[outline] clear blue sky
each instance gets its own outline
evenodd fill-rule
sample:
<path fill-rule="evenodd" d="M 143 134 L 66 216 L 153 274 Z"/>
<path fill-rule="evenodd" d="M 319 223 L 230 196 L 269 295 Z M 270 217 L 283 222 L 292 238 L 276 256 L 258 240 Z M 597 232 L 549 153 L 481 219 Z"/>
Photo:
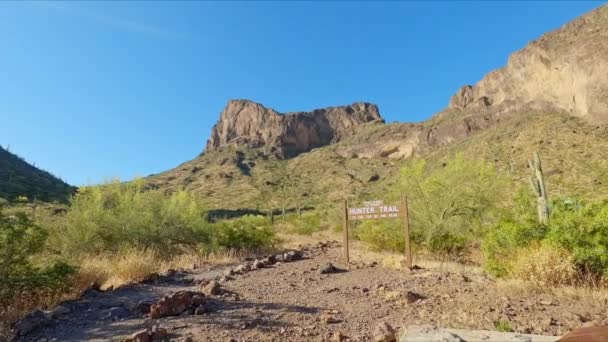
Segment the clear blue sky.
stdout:
<path fill-rule="evenodd" d="M 115 176 L 124 180 L 166 170 L 194 157 L 203 149 L 210 129 L 227 100 L 233 98 L 249 98 L 281 111 L 294 111 L 364 101 L 376 102 L 387 121 L 420 121 L 445 107 L 450 97 L 461 85 L 475 83 L 487 72 L 504 64 L 509 54 L 545 32 L 556 28 L 602 3 L 594 2 L 486 2 L 390 3 L 374 2 L 269 2 L 265 3 L 153 2 L 74 2 L 0 2 L 0 143 L 28 160 L 76 185 L 95 183 Z"/>

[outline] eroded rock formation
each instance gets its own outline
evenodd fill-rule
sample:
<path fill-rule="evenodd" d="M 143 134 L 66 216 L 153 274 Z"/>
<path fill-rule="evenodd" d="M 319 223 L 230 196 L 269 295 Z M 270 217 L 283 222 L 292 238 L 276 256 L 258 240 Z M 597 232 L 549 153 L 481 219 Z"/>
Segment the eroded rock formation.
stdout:
<path fill-rule="evenodd" d="M 369 103 L 355 103 L 351 105 L 314 110 L 310 112 L 300 112 L 281 114 L 260 104 L 246 100 L 230 100 L 221 114 L 219 120 L 213 128 L 206 147 L 206 151 L 217 149 L 226 146 L 246 146 L 256 148 L 263 147 L 269 152 L 283 158 L 288 158 L 315 148 L 337 142 L 346 137 L 354 135 L 362 128 L 362 124 L 373 121 L 382 121 L 378 108 L 374 105 Z"/>

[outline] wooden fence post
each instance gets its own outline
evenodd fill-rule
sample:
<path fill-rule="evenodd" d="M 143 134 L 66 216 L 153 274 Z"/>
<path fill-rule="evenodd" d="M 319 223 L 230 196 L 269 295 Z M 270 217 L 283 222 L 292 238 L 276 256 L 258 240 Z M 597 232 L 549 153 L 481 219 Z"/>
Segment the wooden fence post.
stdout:
<path fill-rule="evenodd" d="M 347 265 L 350 261 L 349 260 L 349 247 L 348 224 L 348 205 L 346 200 L 344 200 L 344 209 L 343 232 L 344 255 Z"/>
<path fill-rule="evenodd" d="M 412 257 L 410 241 L 409 226 L 408 200 L 406 196 L 401 195 L 401 207 L 403 223 L 403 230 L 405 241 L 405 255 L 407 259 L 406 266 L 407 264 L 408 269 L 412 269 Z"/>

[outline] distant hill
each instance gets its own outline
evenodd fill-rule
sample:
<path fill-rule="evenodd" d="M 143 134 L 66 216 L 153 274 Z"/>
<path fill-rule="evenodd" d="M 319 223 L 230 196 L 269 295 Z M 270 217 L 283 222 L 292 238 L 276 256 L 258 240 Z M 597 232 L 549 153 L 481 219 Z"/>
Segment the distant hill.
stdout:
<path fill-rule="evenodd" d="M 229 102 L 213 130 L 204 152 L 196 158 L 168 171 L 146 178 L 151 187 L 169 190 L 184 188 L 200 193 L 212 208 L 245 208 L 293 207 L 299 204 L 320 207 L 344 198 L 368 198 L 385 194 L 397 182 L 399 169 L 411 158 L 424 158 L 439 167 L 452 156 L 458 153 L 470 158 L 481 159 L 494 164 L 525 185 L 526 161 L 535 150 L 540 153 L 546 173 L 546 181 L 550 195 L 562 194 L 595 197 L 608 195 L 608 77 L 608 6 L 604 5 L 539 38 L 511 56 L 506 66 L 488 73 L 477 84 L 464 86 L 450 99 L 447 108 L 422 123 L 384 124 L 378 108 L 374 104 L 362 103 L 295 113 L 281 114 L 252 101 L 241 100 Z"/>
<path fill-rule="evenodd" d="M 25 196 L 30 200 L 38 200 L 48 202 L 66 202 L 75 189 L 50 173 L 31 165 L 18 156 L 0 147 L 0 197 L 10 201 L 14 200 L 19 196 Z"/>

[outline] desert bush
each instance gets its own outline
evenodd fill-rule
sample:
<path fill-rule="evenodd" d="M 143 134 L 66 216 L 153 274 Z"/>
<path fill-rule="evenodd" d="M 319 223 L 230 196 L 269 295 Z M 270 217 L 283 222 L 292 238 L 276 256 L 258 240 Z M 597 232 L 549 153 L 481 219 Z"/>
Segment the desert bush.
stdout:
<path fill-rule="evenodd" d="M 425 160 L 416 160 L 402 168 L 399 191 L 408 195 L 412 234 L 423 237 L 422 243 L 430 253 L 443 257 L 455 257 L 461 254 L 493 224 L 498 220 L 500 211 L 508 204 L 504 196 L 508 183 L 508 179 L 496 171 L 493 165 L 480 161 L 468 160 L 458 155 L 440 165 L 429 165 Z"/>
<path fill-rule="evenodd" d="M 554 286 L 577 285 L 579 277 L 572 254 L 565 250 L 548 244 L 534 244 L 528 247 L 519 249 L 510 265 L 510 274 L 512 277 L 528 281 L 536 285 L 543 286 Z"/>
<path fill-rule="evenodd" d="M 280 221 L 278 224 L 278 228 L 288 233 L 291 233 L 303 235 L 312 235 L 314 232 L 322 230 L 328 227 L 322 224 L 320 213 L 314 212 L 307 212 L 300 216 L 296 215 L 287 215 L 284 221 Z"/>
<path fill-rule="evenodd" d="M 492 228 L 485 238 L 482 245 L 485 267 L 488 272 L 496 276 L 523 276 L 525 272 L 517 272 L 511 267 L 515 263 L 520 263 L 517 259 L 520 251 L 539 245 L 545 246 L 536 252 L 539 258 L 557 253 L 567 257 L 569 262 L 559 267 L 565 267 L 569 263 L 574 267 L 578 279 L 597 280 L 608 277 L 608 200 L 585 203 L 570 199 L 555 199 L 550 203 L 551 214 L 548 221 L 544 224 L 538 223 L 534 217 L 535 204 L 528 199 L 525 195 L 521 195 L 515 208 L 496 225 Z M 543 276 L 548 282 L 552 282 L 551 277 Z M 555 250 L 549 251 L 547 246 Z M 546 265 L 557 267 L 560 265 Z"/>
<path fill-rule="evenodd" d="M 405 247 L 403 232 L 400 225 L 392 220 L 375 220 L 361 221 L 353 230 L 354 237 L 366 243 L 372 250 L 379 251 L 384 251 L 402 252 Z"/>
<path fill-rule="evenodd" d="M 194 196 L 183 191 L 178 191 L 168 195 L 156 190 L 145 191 L 140 180 L 124 184 L 113 182 L 102 186 L 81 188 L 71 201 L 71 206 L 64 218 L 57 225 L 53 231 L 50 247 L 63 254 L 72 257 L 83 255 L 93 255 L 118 252 L 125 249 L 134 248 L 153 251 L 161 256 L 168 256 L 179 253 L 186 249 L 196 250 L 201 245 L 209 242 L 209 225 L 205 220 L 203 208 Z"/>
<path fill-rule="evenodd" d="M 215 249 L 259 249 L 273 245 L 274 232 L 268 219 L 265 216 L 247 215 L 237 219 L 220 221 L 211 226 L 210 244 L 203 247 L 207 251 Z"/>
<path fill-rule="evenodd" d="M 34 260 L 36 256 L 43 252 L 45 242 L 47 238 L 47 232 L 41 227 L 35 224 L 22 212 L 9 217 L 5 216 L 0 211 L 0 302 L 12 301 L 14 297 L 26 292 L 48 292 L 61 291 L 66 285 L 65 281 L 69 275 L 74 274 L 74 269 L 65 263 L 57 261 L 53 262 L 41 263 Z"/>

